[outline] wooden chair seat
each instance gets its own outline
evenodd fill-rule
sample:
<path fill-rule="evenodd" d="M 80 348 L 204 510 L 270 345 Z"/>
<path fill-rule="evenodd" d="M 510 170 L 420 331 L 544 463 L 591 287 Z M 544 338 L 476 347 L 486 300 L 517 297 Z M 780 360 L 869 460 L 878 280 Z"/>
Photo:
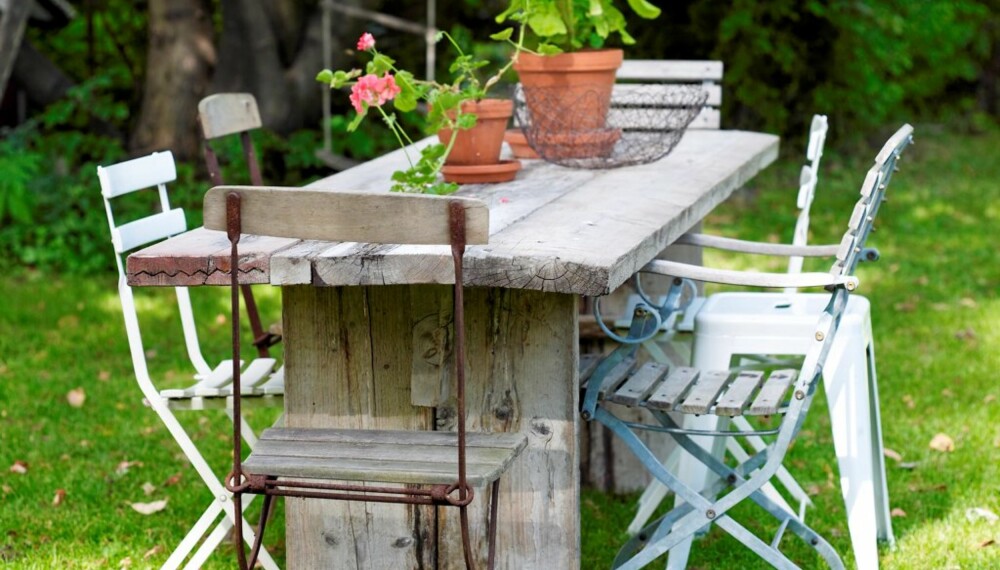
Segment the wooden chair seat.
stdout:
<path fill-rule="evenodd" d="M 264 431 L 244 467 L 247 473 L 264 473 L 276 477 L 321 479 L 417 485 L 453 484 L 457 470 L 457 433 L 437 431 L 272 428 Z M 497 480 L 527 443 L 526 436 L 516 433 L 470 433 L 466 441 L 467 478 L 471 485 L 479 486 Z"/>
<path fill-rule="evenodd" d="M 748 415 L 774 415 L 782 409 L 786 394 L 799 373 L 792 369 L 773 370 L 769 373 L 757 370 L 737 370 L 705 371 L 694 368 L 650 362 L 636 368 L 634 357 L 622 361 L 603 376 L 598 399 L 632 407 L 644 407 L 653 410 L 701 415 L 714 415 L 730 417 Z M 585 355 L 581 360 L 581 390 L 585 390 L 596 368 L 594 355 Z"/>

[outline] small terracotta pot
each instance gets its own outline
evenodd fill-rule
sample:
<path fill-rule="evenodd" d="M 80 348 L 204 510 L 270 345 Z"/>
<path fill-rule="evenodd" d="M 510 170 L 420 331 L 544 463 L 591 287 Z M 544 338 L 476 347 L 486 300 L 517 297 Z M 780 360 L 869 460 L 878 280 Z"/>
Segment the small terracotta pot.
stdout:
<path fill-rule="evenodd" d="M 475 114 L 477 118 L 476 124 L 472 129 L 458 130 L 457 139 L 445 163 L 451 165 L 479 165 L 499 163 L 500 152 L 507 123 L 513 113 L 513 101 L 504 99 L 484 99 L 480 101 L 467 101 L 462 103 L 462 112 Z M 438 132 L 439 141 L 444 145 L 448 145 L 452 135 L 452 129 L 443 129 Z"/>

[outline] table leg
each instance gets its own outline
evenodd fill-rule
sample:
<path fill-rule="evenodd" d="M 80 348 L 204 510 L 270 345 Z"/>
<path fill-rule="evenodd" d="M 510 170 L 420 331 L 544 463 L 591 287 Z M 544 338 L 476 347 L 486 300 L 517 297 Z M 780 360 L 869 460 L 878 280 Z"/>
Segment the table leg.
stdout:
<path fill-rule="evenodd" d="M 528 447 L 501 481 L 497 568 L 527 569 L 574 568 L 579 566 L 579 480 L 577 438 L 577 329 L 575 296 L 532 291 L 482 288 L 466 290 L 466 309 L 469 366 L 467 402 L 469 429 L 520 431 L 528 436 Z M 411 405 L 413 334 L 411 308 L 426 296 L 441 298 L 440 285 L 336 288 L 292 287 L 284 288 L 284 323 L 286 374 L 286 422 L 288 426 L 421 429 L 450 429 L 455 411 L 450 401 L 434 409 Z M 294 499 L 286 501 L 288 568 L 463 568 L 457 510 Z M 487 491 L 480 489 L 471 514 L 473 541 L 485 563 Z"/>

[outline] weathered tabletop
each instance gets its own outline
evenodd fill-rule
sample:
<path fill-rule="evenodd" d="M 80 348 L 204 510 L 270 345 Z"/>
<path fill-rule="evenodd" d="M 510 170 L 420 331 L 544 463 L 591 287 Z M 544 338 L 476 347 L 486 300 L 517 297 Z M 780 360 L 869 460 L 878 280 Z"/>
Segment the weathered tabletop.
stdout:
<path fill-rule="evenodd" d="M 615 288 L 777 156 L 779 139 L 773 135 L 734 131 L 689 131 L 671 154 L 655 163 L 610 170 L 569 169 L 539 161 L 527 161 L 515 181 L 506 184 L 465 187 L 460 193 L 481 198 L 490 206 L 491 236 L 488 246 L 470 247 L 467 254 L 466 281 L 467 285 L 537 290 L 597 296 Z M 243 279 L 252 284 L 341 286 L 383 284 L 449 283 L 451 279 L 446 246 L 372 246 L 365 244 L 336 244 L 257 237 L 241 241 Z M 228 243 L 223 233 L 199 229 L 133 254 L 128 258 L 128 280 L 131 285 L 227 285 Z M 314 188 L 386 191 L 389 174 L 404 161 L 399 151 L 311 184 Z"/>
<path fill-rule="evenodd" d="M 578 419 L 578 295 L 598 295 L 615 288 L 778 156 L 778 137 L 766 134 L 726 131 L 690 131 L 668 157 L 651 164 L 603 171 L 574 170 L 530 160 L 513 183 L 464 187 L 461 193 L 482 198 L 491 207 L 490 245 L 468 248 L 466 272 L 466 313 L 469 371 L 467 393 L 468 428 L 525 433 L 529 445 L 501 482 L 497 568 L 526 569 L 579 567 L 580 428 Z M 438 284 L 453 281 L 448 249 L 431 246 L 379 246 L 250 237 L 241 240 L 241 271 L 244 281 L 282 286 L 285 377 L 286 426 L 406 429 L 453 429 L 454 407 L 451 391 L 448 288 Z M 464 568 L 454 509 L 287 499 L 285 504 L 288 568 Z M 131 285 L 228 285 L 228 243 L 222 233 L 197 229 L 129 256 L 128 279 Z M 397 152 L 312 184 L 317 188 L 386 191 L 390 174 L 405 160 Z M 475 501 L 470 516 L 474 544 L 480 549 L 480 566 L 485 562 L 485 501 Z"/>

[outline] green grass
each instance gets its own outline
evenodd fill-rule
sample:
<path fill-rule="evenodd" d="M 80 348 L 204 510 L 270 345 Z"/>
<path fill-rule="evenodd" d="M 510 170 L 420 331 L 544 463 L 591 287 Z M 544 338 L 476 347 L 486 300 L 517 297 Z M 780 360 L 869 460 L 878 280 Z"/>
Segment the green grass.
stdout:
<path fill-rule="evenodd" d="M 966 520 L 966 509 L 981 507 L 1000 514 L 1000 271 L 996 244 L 1000 231 L 1000 164 L 994 157 L 1000 135 L 958 136 L 937 128 L 917 126 L 917 145 L 906 153 L 871 242 L 881 250 L 882 261 L 861 269 L 862 293 L 872 299 L 886 446 L 917 466 L 909 470 L 888 459 L 891 503 L 907 514 L 893 519 L 899 547 L 880 556 L 884 568 L 999 568 L 1000 544 L 1000 524 Z M 143 406 L 133 378 L 113 276 L 78 278 L 24 271 L 0 280 L 0 553 L 0 566 L 15 568 L 117 568 L 128 558 L 132 568 L 159 567 L 211 498 L 155 414 Z M 789 240 L 801 141 L 785 141 L 791 156 L 772 166 L 707 220 L 706 229 L 740 237 Z M 818 401 L 788 461 L 816 504 L 806 517 L 852 565 L 824 401 Z M 865 172 L 881 141 L 873 141 L 825 158 L 813 217 L 814 243 L 836 239 Z M 583 568 L 608 568 L 637 498 L 586 491 L 583 497 Z M 168 290 L 144 290 L 141 307 L 160 336 L 145 338 L 154 374 L 180 383 L 189 374 L 168 305 Z M 763 568 L 767 567 L 726 535 L 715 530 L 696 544 L 691 562 L 694 568 Z M 210 358 L 221 358 L 227 349 L 225 291 L 201 289 L 192 292 L 198 314 L 210 316 L 201 333 Z M 227 417 L 221 413 L 179 415 L 220 472 L 226 471 Z M 784 542 L 791 556 L 807 568 L 821 567 L 814 555 L 791 538 Z M 778 269 L 755 259 L 711 255 L 708 264 Z M 754 507 L 741 507 L 734 516 L 765 533 L 772 528 Z M 946 433 L 956 441 L 953 453 L 933 452 L 927 445 L 936 433 Z M 128 504 L 166 498 L 165 511 L 144 517 Z M 87 395 L 82 408 L 69 406 L 66 393 L 80 386 Z M 265 313 L 273 320 L 278 312 L 277 296 L 263 291 Z M 228 553 L 214 554 L 208 568 L 232 568 Z M 270 532 L 270 549 L 281 558 L 284 552 L 279 532 Z M 257 426 L 273 420 L 273 411 L 259 410 L 252 419 Z M 28 463 L 25 475 L 7 470 L 16 460 Z M 52 505 L 59 489 L 66 491 L 62 504 Z M 148 497 L 142 488 L 146 482 L 157 488 Z"/>

